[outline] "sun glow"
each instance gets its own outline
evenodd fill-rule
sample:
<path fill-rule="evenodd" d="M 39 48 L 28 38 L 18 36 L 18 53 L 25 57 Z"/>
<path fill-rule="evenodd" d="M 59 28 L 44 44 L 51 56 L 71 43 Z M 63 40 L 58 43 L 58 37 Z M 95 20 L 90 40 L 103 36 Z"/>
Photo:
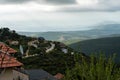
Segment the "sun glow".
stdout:
<path fill-rule="evenodd" d="M 43 12 L 47 12 L 56 11 L 56 7 L 52 5 L 45 5 L 34 3 L 27 3 L 29 4 L 24 4 L 20 5 L 16 4 L 18 5 L 0 5 L 0 13 L 4 13 L 13 12 L 11 13 L 15 12 L 19 12 L 23 11 L 24 13 L 24 11 L 31 12 L 29 11 L 35 12 L 33 11 L 37 11 L 41 12 L 39 11 Z"/>
<path fill-rule="evenodd" d="M 76 1 L 79 5 L 84 6 L 94 5 L 98 3 L 98 0 L 76 0 Z"/>
<path fill-rule="evenodd" d="M 39 7 L 42 9 L 40 10 L 48 12 L 55 11 L 56 11 L 56 8 L 53 6 L 44 5 Z"/>

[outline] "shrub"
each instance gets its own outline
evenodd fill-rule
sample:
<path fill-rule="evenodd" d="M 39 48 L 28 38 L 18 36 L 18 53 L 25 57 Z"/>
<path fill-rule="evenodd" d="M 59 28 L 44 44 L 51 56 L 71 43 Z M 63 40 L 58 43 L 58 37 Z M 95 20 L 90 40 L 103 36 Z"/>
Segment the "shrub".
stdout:
<path fill-rule="evenodd" d="M 112 57 L 106 58 L 105 55 L 101 54 L 97 57 L 96 59 L 94 55 L 91 55 L 90 60 L 90 61 L 85 60 L 85 58 L 83 57 L 81 62 L 79 62 L 76 60 L 80 58 L 75 58 L 76 62 L 75 66 L 71 69 L 68 68 L 66 71 L 66 73 L 64 79 L 65 80 L 119 80 L 120 78 L 120 70 L 114 63 L 114 56 Z"/>

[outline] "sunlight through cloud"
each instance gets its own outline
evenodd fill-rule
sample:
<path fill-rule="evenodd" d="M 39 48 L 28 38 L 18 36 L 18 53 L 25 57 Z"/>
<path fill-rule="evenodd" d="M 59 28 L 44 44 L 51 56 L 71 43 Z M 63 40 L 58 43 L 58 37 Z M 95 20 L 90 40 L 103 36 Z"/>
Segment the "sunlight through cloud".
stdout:
<path fill-rule="evenodd" d="M 76 0 L 77 3 L 82 6 L 87 6 L 94 5 L 98 4 L 98 0 Z"/>

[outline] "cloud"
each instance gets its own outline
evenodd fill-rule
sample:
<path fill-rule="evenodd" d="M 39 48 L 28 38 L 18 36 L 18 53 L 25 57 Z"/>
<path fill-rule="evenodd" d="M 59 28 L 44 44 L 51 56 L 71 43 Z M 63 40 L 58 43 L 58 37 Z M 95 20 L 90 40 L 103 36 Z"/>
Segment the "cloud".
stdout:
<path fill-rule="evenodd" d="M 43 4 L 56 4 L 54 5 L 61 4 L 72 4 L 76 2 L 75 0 L 0 0 L 0 3 L 3 4 L 19 4 L 24 3 L 31 2 L 31 1 Z"/>
<path fill-rule="evenodd" d="M 101 11 L 99 12 L 103 11 L 107 11 L 111 12 L 116 11 L 120 11 L 120 0 L 76 0 L 76 4 L 70 5 L 65 5 L 61 7 L 60 11 L 71 12 L 77 12 L 92 11 Z"/>
<path fill-rule="evenodd" d="M 34 1 L 32 0 L 0 0 L 0 4 L 17 4 L 15 3 L 19 4 L 31 1 Z"/>
<path fill-rule="evenodd" d="M 44 0 L 48 3 L 55 4 L 73 4 L 77 1 L 73 0 Z"/>
<path fill-rule="evenodd" d="M 69 12 L 73 12 L 88 11 L 120 11 L 120 7 L 119 3 L 120 5 L 120 0 L 0 0 L 0 4 L 13 4 L 15 5 L 17 4 L 21 5 L 19 4 L 25 3 L 25 5 L 31 2 L 32 3 L 36 3 L 38 5 L 51 5 L 56 7 L 58 9 L 55 11 Z"/>

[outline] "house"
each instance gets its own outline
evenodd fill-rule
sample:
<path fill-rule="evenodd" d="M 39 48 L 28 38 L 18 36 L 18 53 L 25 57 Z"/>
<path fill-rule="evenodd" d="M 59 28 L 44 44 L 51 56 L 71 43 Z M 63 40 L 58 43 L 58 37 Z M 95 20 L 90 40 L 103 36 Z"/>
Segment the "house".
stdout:
<path fill-rule="evenodd" d="M 61 49 L 63 53 L 68 53 L 68 49 L 64 48 Z"/>
<path fill-rule="evenodd" d="M 63 43 L 59 43 L 59 47 L 60 47 L 62 52 L 64 53 L 68 53 L 68 49 L 66 45 Z"/>
<path fill-rule="evenodd" d="M 71 52 L 71 55 L 74 55 L 74 52 Z"/>
<path fill-rule="evenodd" d="M 38 69 L 34 70 L 30 70 L 26 71 L 28 72 L 30 76 L 30 80 L 58 80 L 56 78 L 47 72 L 41 69 L 38 70 Z"/>
<path fill-rule="evenodd" d="M 60 73 L 57 73 L 54 77 L 59 80 L 60 80 L 64 78 L 64 75 Z"/>
<path fill-rule="evenodd" d="M 0 51 L 10 53 L 8 54 L 15 55 L 13 54 L 17 53 L 17 51 L 11 48 L 7 45 L 1 42 L 0 43 Z"/>
<path fill-rule="evenodd" d="M 19 41 L 12 41 L 8 44 L 13 45 L 19 45 Z"/>
<path fill-rule="evenodd" d="M 25 70 L 22 68 L 23 64 L 15 59 L 15 58 L 5 53 L 0 51 L 0 80 L 29 80 L 29 77 Z"/>

